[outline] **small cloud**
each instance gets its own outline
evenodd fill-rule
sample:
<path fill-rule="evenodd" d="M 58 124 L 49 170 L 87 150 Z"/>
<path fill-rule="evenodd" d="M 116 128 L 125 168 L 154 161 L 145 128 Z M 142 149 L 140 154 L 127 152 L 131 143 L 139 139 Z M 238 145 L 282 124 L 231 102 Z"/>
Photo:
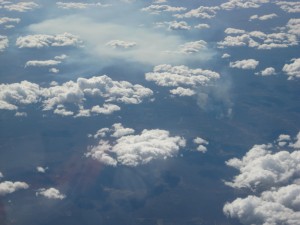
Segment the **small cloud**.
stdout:
<path fill-rule="evenodd" d="M 36 196 L 39 196 L 40 195 L 45 197 L 49 199 L 57 199 L 61 200 L 65 198 L 66 197 L 65 195 L 60 193 L 60 191 L 52 187 L 47 189 L 44 188 L 40 189 L 36 192 Z"/>
<path fill-rule="evenodd" d="M 49 167 L 44 168 L 40 166 L 39 166 L 36 168 L 37 172 L 41 173 L 45 173 L 48 168 Z"/>
<path fill-rule="evenodd" d="M 24 189 L 28 189 L 29 187 L 29 185 L 27 183 L 23 182 L 17 182 L 5 181 L 0 183 L 0 196 L 4 196 L 8 194 L 12 193 L 18 190 Z"/>
<path fill-rule="evenodd" d="M 256 75 L 267 76 L 275 75 L 276 73 L 275 69 L 273 67 L 269 67 L 267 68 L 266 68 L 263 70 L 259 72 L 255 73 Z"/>
<path fill-rule="evenodd" d="M 138 43 L 125 41 L 119 40 L 113 40 L 109 41 L 107 44 L 106 42 L 106 46 L 108 46 L 119 49 L 126 49 L 135 47 L 137 44 Z"/>
<path fill-rule="evenodd" d="M 255 69 L 258 66 L 259 62 L 259 61 L 252 59 L 246 59 L 244 60 L 243 60 L 232 62 L 231 61 L 229 66 L 232 68 L 235 68 L 247 70 L 251 70 Z"/>
<path fill-rule="evenodd" d="M 300 76 L 300 58 L 295 58 L 297 59 L 292 59 L 290 64 L 285 64 L 283 68 L 282 67 L 282 71 L 286 73 L 289 77 L 288 79 L 290 80 L 294 78 L 299 78 Z"/>

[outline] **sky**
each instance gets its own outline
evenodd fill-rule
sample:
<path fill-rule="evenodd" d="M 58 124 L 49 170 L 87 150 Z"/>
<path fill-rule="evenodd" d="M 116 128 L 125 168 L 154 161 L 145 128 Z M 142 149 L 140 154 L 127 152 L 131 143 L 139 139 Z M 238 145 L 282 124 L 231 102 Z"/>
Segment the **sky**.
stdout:
<path fill-rule="evenodd" d="M 52 225 L 57 224 L 76 225 L 117 224 L 144 225 L 183 225 L 242 225 L 300 225 L 300 101 L 299 97 L 300 61 L 300 2 L 276 0 L 156 0 L 48 1 L 44 0 L 26 1 L 0 0 L 0 225 Z"/>

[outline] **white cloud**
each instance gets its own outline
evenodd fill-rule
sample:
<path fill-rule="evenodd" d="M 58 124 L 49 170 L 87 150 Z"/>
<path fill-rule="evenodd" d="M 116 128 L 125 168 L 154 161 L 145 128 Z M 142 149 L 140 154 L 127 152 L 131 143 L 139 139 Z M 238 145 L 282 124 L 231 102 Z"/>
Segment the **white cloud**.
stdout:
<path fill-rule="evenodd" d="M 135 130 L 131 128 L 127 128 L 123 127 L 124 126 L 120 123 L 116 123 L 112 125 L 112 130 L 114 131 L 111 135 L 111 137 L 118 138 L 122 137 L 123 136 L 132 134 L 136 131 Z"/>
<path fill-rule="evenodd" d="M 66 197 L 65 195 L 60 193 L 60 191 L 56 189 L 51 187 L 52 188 L 44 189 L 46 188 L 39 189 L 36 193 L 37 197 L 38 196 L 40 195 L 45 197 L 49 199 L 57 199 L 61 200 L 65 198 Z"/>
<path fill-rule="evenodd" d="M 27 117 L 27 113 L 25 112 L 16 112 L 15 115 L 17 117 Z"/>
<path fill-rule="evenodd" d="M 263 70 L 257 73 L 254 74 L 258 75 L 265 76 L 275 75 L 276 73 L 275 69 L 273 67 L 269 67 L 267 68 L 266 68 Z"/>
<path fill-rule="evenodd" d="M 285 64 L 283 68 L 282 67 L 283 72 L 285 72 L 289 77 L 289 79 L 297 78 L 300 77 L 300 58 L 296 58 L 298 59 L 292 59 L 290 64 Z"/>
<path fill-rule="evenodd" d="M 4 51 L 8 46 L 9 41 L 8 40 L 7 36 L 4 36 L 0 35 L 0 52 Z"/>
<path fill-rule="evenodd" d="M 189 88 L 176 87 L 178 88 L 170 90 L 170 93 L 174 95 L 185 96 L 192 96 L 196 94 L 197 93 L 193 90 Z"/>
<path fill-rule="evenodd" d="M 300 169 L 299 165 L 300 159 L 300 152 L 297 143 L 300 136 L 299 131 L 295 143 L 289 143 L 294 151 L 286 151 L 280 143 L 285 142 L 291 142 L 290 135 L 280 135 L 277 141 L 278 145 L 274 146 L 270 144 L 264 145 L 256 145 L 246 153 L 242 159 L 233 158 L 225 163 L 239 170 L 239 174 L 234 178 L 232 182 L 226 182 L 227 185 L 236 188 L 246 188 L 254 193 L 244 198 L 238 198 L 231 203 L 227 202 L 223 209 L 224 213 L 228 216 L 237 218 L 244 224 L 262 224 L 266 225 L 277 224 L 295 225 L 299 223 L 300 219 Z"/>
<path fill-rule="evenodd" d="M 27 183 L 23 182 L 17 182 L 5 181 L 0 183 L 0 196 L 3 196 L 14 192 L 21 189 L 28 189 L 29 187 L 29 185 Z"/>
<path fill-rule="evenodd" d="M 92 113 L 101 114 L 103 114 L 108 115 L 120 110 L 122 109 L 117 105 L 113 104 L 103 104 L 103 107 L 101 107 L 98 105 L 92 107 L 91 110 Z"/>
<path fill-rule="evenodd" d="M 4 177 L 2 172 L 0 172 L 0 179 Z"/>
<path fill-rule="evenodd" d="M 159 4 L 166 3 L 168 1 L 166 0 L 154 0 L 153 3 L 155 4 Z"/>
<path fill-rule="evenodd" d="M 233 28 L 226 28 L 224 32 L 224 33 L 229 34 L 243 34 L 247 32 L 244 30 Z"/>
<path fill-rule="evenodd" d="M 300 2 L 296 1 L 279 1 L 275 3 L 280 6 L 281 9 L 289 13 L 299 13 L 300 11 Z"/>
<path fill-rule="evenodd" d="M 12 23 L 18 23 L 22 20 L 19 18 L 13 18 L 7 17 L 4 17 L 0 18 L 0 26 L 1 24 Z"/>
<path fill-rule="evenodd" d="M 193 141 L 195 144 L 198 144 L 198 146 L 196 150 L 203 153 L 207 152 L 207 147 L 205 146 L 209 144 L 209 142 L 204 139 L 200 137 L 196 137 Z"/>
<path fill-rule="evenodd" d="M 100 98 L 106 102 L 102 108 L 95 106 L 90 111 L 97 114 L 101 113 L 108 114 L 121 109 L 117 106 L 109 103 L 110 102 L 119 102 L 127 104 L 140 104 L 144 99 L 149 97 L 154 93 L 149 89 L 137 84 L 132 84 L 125 81 L 115 81 L 105 75 L 104 76 L 100 76 L 88 78 L 78 78 L 76 82 L 73 81 L 69 81 L 61 85 L 55 84 L 49 87 L 42 88 L 37 84 L 26 81 L 22 81 L 21 83 L 5 84 L 0 84 L 0 109 L 13 110 L 17 110 L 20 106 L 24 106 L 29 104 L 42 103 L 43 105 L 43 110 L 52 110 L 57 114 L 66 116 L 70 116 L 74 114 L 74 112 L 67 109 L 68 104 L 73 106 L 80 109 L 81 114 L 90 109 L 84 109 L 84 103 L 87 98 Z"/>
<path fill-rule="evenodd" d="M 184 11 L 187 9 L 184 7 L 175 7 L 168 5 L 151 5 L 147 7 L 141 9 L 142 11 L 149 12 L 153 14 L 160 14 L 162 12 L 177 12 Z"/>
<path fill-rule="evenodd" d="M 259 20 L 263 21 L 272 19 L 278 17 L 277 14 L 273 13 L 272 14 L 268 14 L 260 16 L 256 15 L 251 16 L 249 19 L 250 21 L 255 20 Z"/>
<path fill-rule="evenodd" d="M 201 40 L 198 41 L 188 42 L 184 44 L 179 46 L 179 50 L 178 51 L 179 53 L 188 54 L 192 54 L 200 52 L 202 50 L 207 48 L 207 43 L 205 41 Z"/>
<path fill-rule="evenodd" d="M 51 66 L 55 66 L 61 63 L 61 61 L 53 60 L 30 60 L 32 61 L 27 61 L 25 65 L 25 67 L 42 67 Z"/>
<path fill-rule="evenodd" d="M 39 5 L 37 3 L 33 2 L 19 2 L 15 4 L 7 4 L 3 6 L 3 8 L 9 11 L 25 12 L 30 11 L 39 7 Z"/>
<path fill-rule="evenodd" d="M 230 58 L 232 56 L 230 54 L 226 53 L 224 53 L 221 58 L 224 58 L 222 59 L 226 58 Z"/>
<path fill-rule="evenodd" d="M 255 8 L 259 8 L 262 4 L 267 3 L 269 3 L 269 0 L 229 0 L 229 1 L 222 4 L 221 3 L 221 8 L 225 10 L 241 9 Z"/>
<path fill-rule="evenodd" d="M 209 7 L 205 6 L 200 6 L 199 8 L 193 9 L 183 14 L 178 14 L 174 15 L 175 17 L 180 18 L 193 18 L 193 17 L 197 18 L 206 19 L 210 19 L 216 16 L 217 11 L 220 9 L 218 6 Z"/>
<path fill-rule="evenodd" d="M 230 62 L 230 66 L 231 68 L 248 69 L 252 69 L 252 70 L 256 68 L 258 66 L 259 62 L 259 61 L 252 59 L 247 59 L 238 61 L 232 62 Z"/>
<path fill-rule="evenodd" d="M 40 166 L 39 166 L 36 168 L 37 172 L 41 173 L 45 173 L 48 168 L 44 168 Z"/>
<path fill-rule="evenodd" d="M 91 157 L 96 160 L 108 165 L 114 166 L 121 165 L 132 166 L 136 166 L 148 163 L 153 160 L 158 159 L 167 159 L 165 158 L 176 156 L 180 148 L 185 146 L 185 139 L 181 137 L 177 136 L 171 137 L 168 131 L 164 130 L 154 129 L 156 130 L 148 130 L 144 129 L 140 135 L 126 135 L 119 138 L 115 140 L 114 145 L 110 144 L 109 142 L 104 140 L 100 140 L 98 145 L 90 147 L 88 153 L 86 153 L 86 157 Z"/>
<path fill-rule="evenodd" d="M 23 36 L 17 38 L 16 45 L 20 48 L 40 48 L 52 46 L 52 47 L 73 46 L 80 46 L 82 45 L 82 41 L 80 40 L 78 36 L 68 33 L 62 33 L 64 34 L 52 35 L 39 34 Z"/>
<path fill-rule="evenodd" d="M 192 28 L 186 23 L 188 22 L 182 21 L 171 21 L 173 22 L 169 22 L 169 26 L 168 29 L 171 30 L 189 30 Z"/>
<path fill-rule="evenodd" d="M 247 46 L 253 48 L 262 49 L 285 48 L 292 46 L 298 45 L 298 38 L 300 35 L 300 29 L 299 27 L 300 23 L 300 19 L 290 19 L 284 28 L 282 27 L 280 32 L 267 34 L 263 32 L 259 31 L 253 31 L 249 32 L 242 30 L 231 28 L 227 28 L 224 32 L 231 35 L 225 37 L 223 41 L 218 42 L 218 46 L 219 48 L 243 46 Z"/>
<path fill-rule="evenodd" d="M 113 40 L 109 41 L 107 44 L 106 42 L 106 46 L 108 46 L 119 49 L 126 49 L 131 48 L 136 46 L 138 44 L 135 42 L 131 42 L 119 40 Z"/>
<path fill-rule="evenodd" d="M 172 87 L 185 86 L 193 88 L 198 86 L 207 85 L 211 81 L 218 79 L 220 76 L 219 74 L 213 71 L 208 70 L 196 69 L 191 69 L 186 66 L 180 65 L 182 66 L 173 66 L 166 64 L 155 66 L 153 72 L 145 73 L 145 77 L 147 81 L 154 81 L 157 85 L 162 86 Z"/>
<path fill-rule="evenodd" d="M 202 24 L 204 23 L 196 25 L 195 24 L 194 28 L 199 29 L 206 29 L 210 28 L 210 25 L 206 24 Z"/>
<path fill-rule="evenodd" d="M 54 73 L 59 73 L 59 69 L 55 68 L 51 68 L 50 67 L 49 72 Z"/>
<path fill-rule="evenodd" d="M 84 9 L 92 7 L 107 7 L 111 5 L 107 4 L 103 4 L 99 2 L 97 3 L 90 3 L 74 2 L 56 2 L 56 6 L 57 4 L 58 8 L 67 9 Z"/>

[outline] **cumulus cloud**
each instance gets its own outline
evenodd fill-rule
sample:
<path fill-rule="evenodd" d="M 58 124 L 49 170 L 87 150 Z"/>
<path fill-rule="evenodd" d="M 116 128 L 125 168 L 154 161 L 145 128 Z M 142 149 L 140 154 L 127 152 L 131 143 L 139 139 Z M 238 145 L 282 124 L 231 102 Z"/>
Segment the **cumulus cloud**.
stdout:
<path fill-rule="evenodd" d="M 210 25 L 201 23 L 202 24 L 195 25 L 194 28 L 199 29 L 206 29 L 210 28 Z"/>
<path fill-rule="evenodd" d="M 106 42 L 106 46 L 108 46 L 119 49 L 126 49 L 131 48 L 136 46 L 138 44 L 135 42 L 131 42 L 119 40 L 113 40 L 109 41 L 107 44 Z"/>
<path fill-rule="evenodd" d="M 192 141 L 199 146 L 197 148 L 196 150 L 203 153 L 207 152 L 207 148 L 206 146 L 210 143 L 204 139 L 200 137 L 197 137 Z"/>
<path fill-rule="evenodd" d="M 19 18 L 13 18 L 7 17 L 3 17 L 1 18 L 0 19 L 0 25 L 8 23 L 18 23 L 22 20 Z"/>
<path fill-rule="evenodd" d="M 216 16 L 217 12 L 220 8 L 217 6 L 210 7 L 204 6 L 200 6 L 199 8 L 193 9 L 183 14 L 175 14 L 174 16 L 178 18 L 193 18 L 210 19 Z"/>
<path fill-rule="evenodd" d="M 229 66 L 232 68 L 247 69 L 252 69 L 252 70 L 256 68 L 258 66 L 259 62 L 259 61 L 252 59 L 244 59 L 246 60 L 241 60 L 233 62 L 232 63 L 231 61 Z"/>
<path fill-rule="evenodd" d="M 0 35 L 0 52 L 4 51 L 8 46 L 9 41 L 8 40 L 7 36 L 4 36 Z"/>
<path fill-rule="evenodd" d="M 299 13 L 300 11 L 300 2 L 296 1 L 279 1 L 275 3 L 280 6 L 281 9 L 289 13 Z"/>
<path fill-rule="evenodd" d="M 0 84 L 0 109 L 13 110 L 17 110 L 20 106 L 24 106 L 29 104 L 42 103 L 44 111 L 52 110 L 57 114 L 66 116 L 70 116 L 74 114 L 74 112 L 66 108 L 70 105 L 77 107 L 83 113 L 88 111 L 84 111 L 84 102 L 89 98 L 100 98 L 106 102 L 102 108 L 95 106 L 88 110 L 93 113 L 97 114 L 101 113 L 104 114 L 108 114 L 121 109 L 116 105 L 110 103 L 113 102 L 118 102 L 128 104 L 140 104 L 144 99 L 149 97 L 154 93 L 149 89 L 137 84 L 132 84 L 125 81 L 115 81 L 104 74 L 103 76 L 96 76 L 89 78 L 78 78 L 77 81 L 69 81 L 61 85 L 55 84 L 48 87 L 41 87 L 37 84 L 26 81 L 23 81 L 19 83 L 7 84 Z"/>
<path fill-rule="evenodd" d="M 300 19 L 290 19 L 286 25 L 286 26 L 282 27 L 280 31 L 276 33 L 272 33 L 268 34 L 260 31 L 253 31 L 249 32 L 242 30 L 232 28 L 228 28 L 224 31 L 230 36 L 226 36 L 223 41 L 218 42 L 218 48 L 232 47 L 236 47 L 247 46 L 253 48 L 262 49 L 285 48 L 292 46 L 298 45 L 298 38 L 300 35 L 300 31 L 299 27 L 300 23 Z"/>
<path fill-rule="evenodd" d="M 272 14 L 268 14 L 260 16 L 256 15 L 251 16 L 249 19 L 250 21 L 255 20 L 259 20 L 263 21 L 272 19 L 278 17 L 277 14 L 273 13 Z"/>
<path fill-rule="evenodd" d="M 171 21 L 173 22 L 169 22 L 169 26 L 168 29 L 171 30 L 189 30 L 192 28 L 186 23 L 188 22 L 182 21 Z"/>
<path fill-rule="evenodd" d="M 14 192 L 18 190 L 24 189 L 28 189 L 29 187 L 29 185 L 27 183 L 23 182 L 17 182 L 5 181 L 0 183 L 0 196 L 3 196 Z"/>
<path fill-rule="evenodd" d="M 37 172 L 41 173 L 45 173 L 48 168 L 46 166 L 46 168 L 39 166 L 37 167 L 36 168 Z"/>
<path fill-rule="evenodd" d="M 230 58 L 232 56 L 230 55 L 231 54 L 225 53 L 220 57 L 224 59 L 226 58 Z"/>
<path fill-rule="evenodd" d="M 275 75 L 276 73 L 275 69 L 273 67 L 269 67 L 267 68 L 266 68 L 263 70 L 254 74 L 258 75 L 265 76 Z"/>
<path fill-rule="evenodd" d="M 66 197 L 65 195 L 60 193 L 60 191 L 52 187 L 51 188 L 45 189 L 46 188 L 39 189 L 36 193 L 37 197 L 38 196 L 40 195 L 45 197 L 49 199 L 57 199 L 61 200 L 65 198 Z"/>
<path fill-rule="evenodd" d="M 171 157 L 176 156 L 178 152 L 181 147 L 185 147 L 185 139 L 181 137 L 177 136 L 170 136 L 169 132 L 165 130 L 153 129 L 155 130 L 143 130 L 141 134 L 135 135 L 128 135 L 133 132 L 133 128 L 130 133 L 129 131 L 122 133 L 122 136 L 118 138 L 119 135 L 116 135 L 116 139 L 113 144 L 106 140 L 101 139 L 97 146 L 91 146 L 86 154 L 87 157 L 90 157 L 103 163 L 107 165 L 115 166 L 122 165 L 134 167 L 142 164 L 146 164 L 153 160 L 158 159 L 165 159 Z M 107 130 L 100 132 L 102 134 L 107 132 Z M 116 133 L 115 128 L 111 131 Z M 105 135 L 100 135 L 101 138 Z"/>
<path fill-rule="evenodd" d="M 218 79 L 220 76 L 219 74 L 213 71 L 208 70 L 196 69 L 191 69 L 188 67 L 183 65 L 179 66 L 172 66 L 167 64 L 163 64 L 154 67 L 153 72 L 146 73 L 145 76 L 146 80 L 155 82 L 158 86 L 175 87 L 181 86 L 192 87 L 190 88 L 206 85 L 211 81 Z"/>
<path fill-rule="evenodd" d="M 113 124 L 112 127 L 113 131 L 114 131 L 111 135 L 111 137 L 118 138 L 122 137 L 123 136 L 133 134 L 135 132 L 134 129 L 130 128 L 126 128 L 120 123 L 115 123 L 117 124 Z"/>
<path fill-rule="evenodd" d="M 184 44 L 179 46 L 179 50 L 178 51 L 179 53 L 188 54 L 192 54 L 197 53 L 204 49 L 206 49 L 207 45 L 207 43 L 205 41 L 201 40 L 198 41 L 188 42 Z"/>
<path fill-rule="evenodd" d="M 193 90 L 189 88 L 185 88 L 179 87 L 178 88 L 170 90 L 170 93 L 174 95 L 185 96 L 192 96 L 196 94 L 197 93 Z"/>
<path fill-rule="evenodd" d="M 16 45 L 20 48 L 40 48 L 53 46 L 51 47 L 75 46 L 81 46 L 83 42 L 80 40 L 78 36 L 68 33 L 62 33 L 64 34 L 52 35 L 39 34 L 23 36 L 17 38 Z"/>
<path fill-rule="evenodd" d="M 111 5 L 107 4 L 103 4 L 99 2 L 97 3 L 91 3 L 75 2 L 56 2 L 56 6 L 57 4 L 58 8 L 67 9 L 85 9 L 91 7 L 107 7 Z"/>
<path fill-rule="evenodd" d="M 290 77 L 287 79 L 291 79 L 300 77 L 300 58 L 296 58 L 298 59 L 292 59 L 290 64 L 285 64 L 283 68 L 282 67 L 283 72 L 284 72 Z"/>
<path fill-rule="evenodd" d="M 25 12 L 33 10 L 39 7 L 39 5 L 37 3 L 33 2 L 19 2 L 15 4 L 11 4 L 9 3 L 11 2 L 7 2 L 10 4 L 5 4 L 3 7 L 5 9 L 9 11 Z"/>
<path fill-rule="evenodd" d="M 269 3 L 269 0 L 229 0 L 229 1 L 222 4 L 221 5 L 220 7 L 225 10 L 242 9 L 255 8 L 259 8 L 262 4 Z"/>
<path fill-rule="evenodd" d="M 276 142 L 277 144 L 256 145 L 248 151 L 242 159 L 233 158 L 226 162 L 226 164 L 239 170 L 239 174 L 230 182 L 224 182 L 228 185 L 234 188 L 245 188 L 255 193 L 243 198 L 238 198 L 230 203 L 226 203 L 223 210 L 226 215 L 232 217 L 237 218 L 244 224 L 279 224 L 294 225 L 299 223 L 300 215 L 300 184 L 299 180 L 300 176 L 300 170 L 299 166 L 300 158 L 300 149 L 297 143 L 299 141 L 300 133 L 298 133 L 295 143 L 288 144 L 292 149 L 284 145 L 284 149 L 280 143 L 285 142 L 291 142 L 290 135 L 280 135 Z"/>
<path fill-rule="evenodd" d="M 30 60 L 32 61 L 27 61 L 25 65 L 25 67 L 38 67 L 53 66 L 57 65 L 61 63 L 61 61 L 53 60 Z"/>
<path fill-rule="evenodd" d="M 150 6 L 142 8 L 141 10 L 147 12 L 151 13 L 152 14 L 160 14 L 162 12 L 177 12 L 184 11 L 187 9 L 184 7 L 175 7 L 168 5 L 150 5 Z"/>

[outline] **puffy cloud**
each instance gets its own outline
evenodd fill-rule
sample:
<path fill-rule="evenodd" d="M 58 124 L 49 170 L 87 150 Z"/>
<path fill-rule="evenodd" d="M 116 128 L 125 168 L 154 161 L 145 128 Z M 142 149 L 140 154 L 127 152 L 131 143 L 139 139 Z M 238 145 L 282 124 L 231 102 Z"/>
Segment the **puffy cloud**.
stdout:
<path fill-rule="evenodd" d="M 257 73 L 254 74 L 258 75 L 265 76 L 275 75 L 276 73 L 275 69 L 273 67 L 269 67 L 267 68 L 266 68 L 263 70 Z"/>
<path fill-rule="evenodd" d="M 7 4 L 3 6 L 3 8 L 9 11 L 25 12 L 30 11 L 39 7 L 39 5 L 37 3 L 33 2 L 19 2 L 15 4 Z"/>
<path fill-rule="evenodd" d="M 229 1 L 222 4 L 221 3 L 221 8 L 225 10 L 241 9 L 242 8 L 246 9 L 249 8 L 259 8 L 262 4 L 267 3 L 269 3 L 269 0 L 229 0 Z"/>
<path fill-rule="evenodd" d="M 289 76 L 289 79 L 297 78 L 300 77 L 300 58 L 296 58 L 298 59 L 292 59 L 290 64 L 285 64 L 282 70 Z"/>
<path fill-rule="evenodd" d="M 196 137 L 193 141 L 195 144 L 198 144 L 198 146 L 196 150 L 203 153 L 207 152 L 207 147 L 205 146 L 209 144 L 209 142 L 204 139 L 200 137 Z"/>
<path fill-rule="evenodd" d="M 135 42 L 131 42 L 119 40 L 113 40 L 109 41 L 107 44 L 106 42 L 106 46 L 109 46 L 115 48 L 126 49 L 131 48 L 136 46 L 138 44 Z"/>
<path fill-rule="evenodd" d="M 43 105 L 43 110 L 52 110 L 57 114 L 66 116 L 70 116 L 75 113 L 65 108 L 69 105 L 77 106 L 82 113 L 87 112 L 83 107 L 87 98 L 100 98 L 107 102 L 103 105 L 103 108 L 95 106 L 89 111 L 98 114 L 100 113 L 105 114 L 109 114 L 120 109 L 117 105 L 109 104 L 108 102 L 119 102 L 127 104 L 138 104 L 142 102 L 144 98 L 151 96 L 154 93 L 149 89 L 135 83 L 135 85 L 125 81 L 115 81 L 105 75 L 103 76 L 97 76 L 89 78 L 78 78 L 76 82 L 72 81 L 69 81 L 61 85 L 55 84 L 49 87 L 42 88 L 37 84 L 26 81 L 22 81 L 21 83 L 5 84 L 0 84 L 0 109 L 13 110 L 17 110 L 19 106 L 21 106 L 41 102 Z"/>
<path fill-rule="evenodd" d="M 189 30 L 192 28 L 184 21 L 173 21 L 169 23 L 169 27 L 167 27 L 171 30 Z"/>
<path fill-rule="evenodd" d="M 200 6 L 199 8 L 193 9 L 183 14 L 178 14 L 174 15 L 175 17 L 180 18 L 192 18 L 192 17 L 204 19 L 210 19 L 216 16 L 217 11 L 220 9 L 218 6 L 209 7 L 205 6 Z"/>
<path fill-rule="evenodd" d="M 58 8 L 67 9 L 85 9 L 91 7 L 106 7 L 111 6 L 108 4 L 103 4 L 99 2 L 97 3 L 89 3 L 73 2 L 67 2 L 69 3 L 61 2 L 56 2 L 56 6 L 57 4 Z"/>
<path fill-rule="evenodd" d="M 17 117 L 27 117 L 27 113 L 25 112 L 16 112 L 15 115 Z"/>
<path fill-rule="evenodd" d="M 132 167 L 148 163 L 152 160 L 159 159 L 163 159 L 177 155 L 180 148 L 185 146 L 185 139 L 181 137 L 177 136 L 172 137 L 168 131 L 156 129 L 152 130 L 148 130 L 144 129 L 139 135 L 128 135 L 124 134 L 122 137 L 118 138 L 114 141 L 114 145 L 110 144 L 109 141 L 104 140 L 100 140 L 97 146 L 91 146 L 86 154 L 87 157 L 91 157 L 96 160 L 108 165 L 114 166 L 121 165 L 132 166 Z"/>
<path fill-rule="evenodd" d="M 263 20 L 268 20 L 278 17 L 277 14 L 273 13 L 272 14 L 262 15 L 263 16 L 254 15 L 249 18 L 250 22 L 252 20 L 260 20 L 265 21 Z"/>
<path fill-rule="evenodd" d="M 170 90 L 170 93 L 174 95 L 185 96 L 192 96 L 196 94 L 197 93 L 193 90 L 189 88 L 185 88 L 179 87 L 178 88 Z"/>
<path fill-rule="evenodd" d="M 300 11 L 300 2 L 296 1 L 295 2 L 293 1 L 279 1 L 275 3 L 280 6 L 281 9 L 289 13 L 299 13 Z"/>
<path fill-rule="evenodd" d="M 27 81 L 23 81 L 19 83 L 7 84 L 0 84 L 0 109 L 13 110 L 17 110 L 19 105 L 24 105 L 33 104 L 38 102 L 41 94 L 41 90 L 38 84 L 32 83 Z"/>
<path fill-rule="evenodd" d="M 224 53 L 221 58 L 224 58 L 222 59 L 226 58 L 230 58 L 232 56 L 230 54 L 226 53 Z"/>
<path fill-rule="evenodd" d="M 226 28 L 224 32 L 224 33 L 229 34 L 243 34 L 247 32 L 244 30 L 233 28 Z"/>
<path fill-rule="evenodd" d="M 65 198 L 66 197 L 65 195 L 60 193 L 60 191 L 52 187 L 51 188 L 45 189 L 46 188 L 39 189 L 36 193 L 37 197 L 38 196 L 40 195 L 45 197 L 49 199 L 57 199 L 61 200 Z"/>
<path fill-rule="evenodd" d="M 53 60 L 30 60 L 32 61 L 27 61 L 25 65 L 25 67 L 38 67 L 53 66 L 57 65 L 61 63 L 61 61 Z"/>
<path fill-rule="evenodd" d="M 208 84 L 210 81 L 218 79 L 220 76 L 219 74 L 213 71 L 208 70 L 196 69 L 191 69 L 186 66 L 180 65 L 182 66 L 173 66 L 166 64 L 155 66 L 153 72 L 145 73 L 145 77 L 147 81 L 154 81 L 157 85 L 161 86 L 174 87 L 182 86 L 195 87 Z"/>
<path fill-rule="evenodd" d="M 267 34 L 263 32 L 259 31 L 245 32 L 247 31 L 231 28 L 227 28 L 224 32 L 231 35 L 225 37 L 223 41 L 218 42 L 218 47 L 221 48 L 228 47 L 247 46 L 252 48 L 263 49 L 284 48 L 292 46 L 298 45 L 298 38 L 300 35 L 300 31 L 299 27 L 300 23 L 300 19 L 290 19 L 286 26 L 281 28 L 281 31 L 277 33 L 273 33 Z"/>
<path fill-rule="evenodd" d="M 123 136 L 133 134 L 135 132 L 134 129 L 131 128 L 127 128 L 123 127 L 121 123 L 117 123 L 112 125 L 114 133 L 111 134 L 111 137 L 118 138 L 122 137 Z"/>
<path fill-rule="evenodd" d="M 210 25 L 206 24 L 197 24 L 199 25 L 195 25 L 194 28 L 199 29 L 206 29 L 210 28 Z"/>
<path fill-rule="evenodd" d="M 18 23 L 22 20 L 19 18 L 13 18 L 7 17 L 4 17 L 0 18 L 0 26 L 1 24 L 12 23 Z"/>
<path fill-rule="evenodd" d="M 7 36 L 4 36 L 0 35 L 0 52 L 4 51 L 8 46 L 9 41 L 8 40 Z"/>
<path fill-rule="evenodd" d="M 27 183 L 23 182 L 17 182 L 5 181 L 0 183 L 0 196 L 3 196 L 14 192 L 21 189 L 28 189 L 29 187 L 29 185 Z"/>
<path fill-rule="evenodd" d="M 232 62 L 230 62 L 230 66 L 231 68 L 248 69 L 254 69 L 258 66 L 259 62 L 259 61 L 252 59 L 247 59 L 238 61 Z"/>
<path fill-rule="evenodd" d="M 151 5 L 149 6 L 141 9 L 141 10 L 146 12 L 150 12 L 152 14 L 160 14 L 162 12 L 177 12 L 184 11 L 187 9 L 184 7 L 173 7 L 169 5 Z"/>
<path fill-rule="evenodd" d="M 91 110 L 92 113 L 101 114 L 103 114 L 108 115 L 120 110 L 122 109 L 117 105 L 113 104 L 103 104 L 103 107 L 101 107 L 98 105 L 92 107 Z"/>
<path fill-rule="evenodd" d="M 64 34 L 52 35 L 39 34 L 23 36 L 17 38 L 16 45 L 20 48 L 40 48 L 52 46 L 52 47 L 73 46 L 81 46 L 82 42 L 79 38 L 79 37 L 69 33 L 62 33 Z"/>
<path fill-rule="evenodd" d="M 184 44 L 179 46 L 179 51 L 178 51 L 179 53 L 188 54 L 192 54 L 197 53 L 204 49 L 206 49 L 207 43 L 205 41 L 201 40 L 197 41 L 191 42 L 188 42 Z"/>
<path fill-rule="evenodd" d="M 41 173 L 45 173 L 48 168 L 44 168 L 40 166 L 39 166 L 36 168 L 37 172 Z"/>
<path fill-rule="evenodd" d="M 50 67 L 49 72 L 54 73 L 59 73 L 59 69 L 55 68 L 51 68 Z"/>
<path fill-rule="evenodd" d="M 244 224 L 262 224 L 266 225 L 277 224 L 295 225 L 299 223 L 300 219 L 300 187 L 299 183 L 300 173 L 300 169 L 299 165 L 300 159 L 300 146 L 297 145 L 300 135 L 299 131 L 295 143 L 289 143 L 293 149 L 291 152 L 281 148 L 284 146 L 279 143 L 292 141 L 289 135 L 280 135 L 275 146 L 270 144 L 264 145 L 256 145 L 246 153 L 246 155 L 241 159 L 234 158 L 226 162 L 228 165 L 238 169 L 240 173 L 234 178 L 232 182 L 226 182 L 227 185 L 236 188 L 246 188 L 254 192 L 255 195 L 250 195 L 244 198 L 238 198 L 230 203 L 226 203 L 223 210 L 226 215 L 232 217 L 237 218 Z"/>

